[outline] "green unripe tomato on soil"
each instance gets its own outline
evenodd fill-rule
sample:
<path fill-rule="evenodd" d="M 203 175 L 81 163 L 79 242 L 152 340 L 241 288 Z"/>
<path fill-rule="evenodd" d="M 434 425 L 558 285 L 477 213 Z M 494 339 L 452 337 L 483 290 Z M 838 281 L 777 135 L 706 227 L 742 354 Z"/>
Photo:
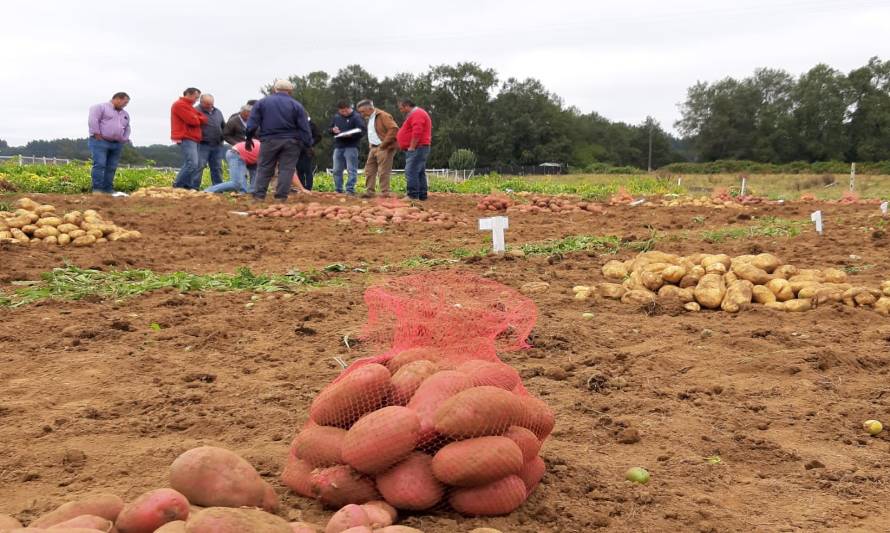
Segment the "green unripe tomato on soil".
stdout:
<path fill-rule="evenodd" d="M 863 423 L 863 427 L 867 433 L 873 436 L 878 434 L 882 432 L 883 426 L 881 422 L 876 420 L 868 420 Z"/>
<path fill-rule="evenodd" d="M 629 481 L 641 484 L 645 484 L 649 482 L 651 476 L 649 472 L 645 469 L 641 467 L 633 467 L 628 470 L 626 474 L 626 479 Z"/>

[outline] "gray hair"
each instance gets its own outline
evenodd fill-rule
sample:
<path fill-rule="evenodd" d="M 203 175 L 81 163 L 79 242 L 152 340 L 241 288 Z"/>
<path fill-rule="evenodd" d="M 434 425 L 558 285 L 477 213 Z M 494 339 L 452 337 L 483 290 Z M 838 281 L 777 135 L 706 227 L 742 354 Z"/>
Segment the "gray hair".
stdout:
<path fill-rule="evenodd" d="M 205 93 L 201 95 L 200 98 L 202 101 L 207 100 L 214 100 L 214 96 L 212 94 L 208 93 Z"/>
<path fill-rule="evenodd" d="M 374 108 L 374 104 L 372 100 L 370 99 L 364 99 L 359 101 L 356 105 L 356 109 L 360 109 L 367 106 Z"/>
<path fill-rule="evenodd" d="M 252 110 L 252 106 L 247 104 L 245 104 L 240 108 L 240 112 L 244 112 L 246 111 L 248 112 Z"/>
<path fill-rule="evenodd" d="M 288 80 L 284 79 L 279 79 L 274 82 L 273 90 L 277 92 L 281 92 L 285 91 L 288 92 L 292 92 L 294 88 L 294 84 Z"/>

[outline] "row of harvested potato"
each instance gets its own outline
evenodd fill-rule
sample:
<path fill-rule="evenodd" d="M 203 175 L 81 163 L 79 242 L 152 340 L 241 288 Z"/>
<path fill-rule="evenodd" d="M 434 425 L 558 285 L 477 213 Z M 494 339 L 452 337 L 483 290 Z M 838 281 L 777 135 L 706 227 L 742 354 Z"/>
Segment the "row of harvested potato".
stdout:
<path fill-rule="evenodd" d="M 126 230 L 105 219 L 95 210 L 73 211 L 62 214 L 57 214 L 55 206 L 47 204 L 40 204 L 28 198 L 22 198 L 15 203 L 17 208 L 14 212 L 0 211 L 0 243 L 65 245 L 86 246 L 111 241 L 126 241 L 138 239 L 142 235 L 137 231 Z"/>
<path fill-rule="evenodd" d="M 849 306 L 872 308 L 882 314 L 890 315 L 890 281 L 885 281 L 878 289 L 858 286 L 849 283 L 847 273 L 838 269 L 803 269 L 784 263 L 773 254 L 744 255 L 733 257 L 723 254 L 694 254 L 686 257 L 655 251 L 642 253 L 628 261 L 609 260 L 601 269 L 607 282 L 589 286 L 578 286 L 573 289 L 577 300 L 585 300 L 595 295 L 603 298 L 620 300 L 624 303 L 641 305 L 654 302 L 659 298 L 677 298 L 686 310 L 717 309 L 732 313 L 738 312 L 744 305 L 752 303 L 762 304 L 773 309 L 792 312 L 806 311 L 826 303 L 842 303 Z"/>
<path fill-rule="evenodd" d="M 173 199 L 175 200 L 193 198 L 201 198 L 209 200 L 220 201 L 221 195 L 207 192 L 188 189 L 168 187 L 143 187 L 133 192 L 130 196 L 138 198 L 152 198 Z"/>

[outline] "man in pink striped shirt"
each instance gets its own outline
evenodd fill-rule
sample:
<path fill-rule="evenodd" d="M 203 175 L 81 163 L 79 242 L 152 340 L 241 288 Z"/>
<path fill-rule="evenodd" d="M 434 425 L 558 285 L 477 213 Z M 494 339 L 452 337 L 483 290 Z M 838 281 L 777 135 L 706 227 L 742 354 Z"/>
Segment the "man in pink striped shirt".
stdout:
<path fill-rule="evenodd" d="M 113 181 L 124 145 L 129 141 L 130 131 L 130 118 L 128 113 L 124 110 L 130 99 L 126 93 L 119 92 L 114 94 L 110 102 L 106 102 L 92 106 L 89 111 L 88 125 L 90 138 L 88 144 L 91 151 L 93 164 L 91 172 L 93 193 L 110 194 L 114 193 Z"/>

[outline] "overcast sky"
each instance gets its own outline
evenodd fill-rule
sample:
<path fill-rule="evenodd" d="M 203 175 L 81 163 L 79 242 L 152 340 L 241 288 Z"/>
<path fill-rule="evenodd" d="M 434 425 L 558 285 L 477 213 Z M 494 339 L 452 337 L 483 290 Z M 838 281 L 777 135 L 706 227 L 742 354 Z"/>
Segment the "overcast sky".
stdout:
<path fill-rule="evenodd" d="M 890 3 L 886 0 L 649 0 L 614 2 L 583 0 L 516 1 L 458 0 L 432 2 L 282 0 L 277 2 L 140 0 L 110 1 L 35 0 L 4 5 L 0 41 L 4 59 L 0 65 L 0 138 L 16 146 L 34 139 L 87 136 L 87 108 L 122 89 L 131 95 L 130 111 L 135 144 L 169 143 L 169 106 L 188 85 L 216 95 L 216 105 L 228 115 L 248 99 L 260 97 L 259 88 L 275 78 L 322 69 L 332 74 L 345 65 L 358 63 L 380 78 L 401 71 L 423 72 L 431 65 L 474 61 L 499 72 L 500 79 L 534 77 L 583 112 L 595 111 L 610 119 L 638 123 L 650 114 L 671 130 L 687 88 L 698 80 L 712 81 L 726 76 L 745 77 L 761 66 L 784 68 L 797 76 L 821 61 L 845 72 L 862 65 L 872 56 L 890 57 Z"/>

